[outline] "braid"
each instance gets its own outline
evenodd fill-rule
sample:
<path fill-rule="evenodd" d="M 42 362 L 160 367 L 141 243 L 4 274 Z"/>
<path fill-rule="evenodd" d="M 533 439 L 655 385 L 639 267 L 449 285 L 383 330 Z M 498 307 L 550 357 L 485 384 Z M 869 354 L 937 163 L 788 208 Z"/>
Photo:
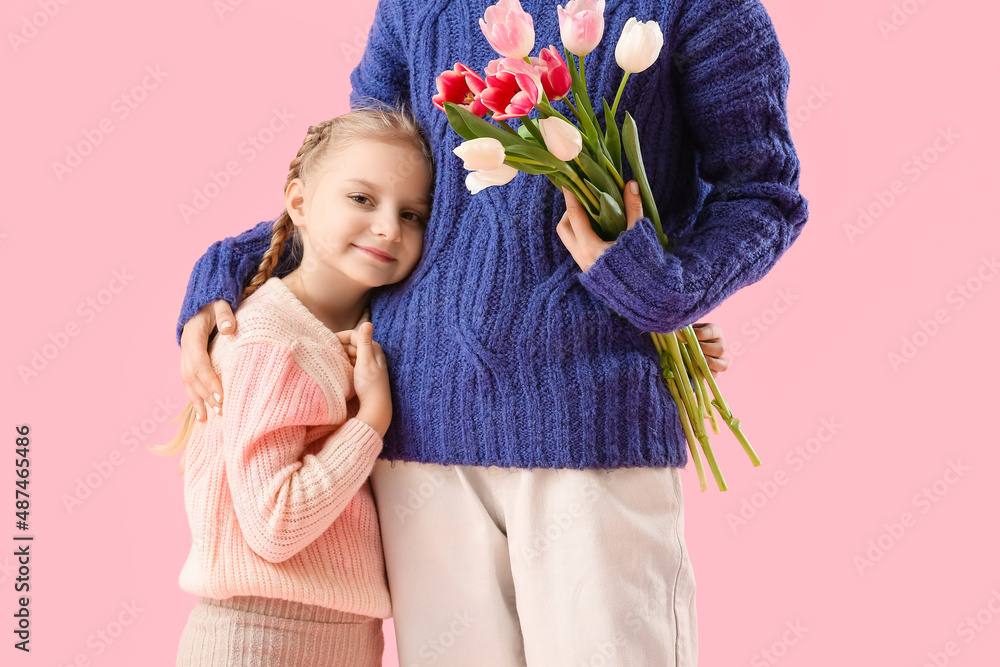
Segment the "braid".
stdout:
<path fill-rule="evenodd" d="M 271 277 L 284 251 L 287 239 L 295 233 L 295 226 L 286 209 L 273 225 L 271 244 L 263 256 L 257 271 L 245 288 L 241 296 L 241 301 L 253 293 Z M 285 189 L 295 178 L 302 178 L 304 172 L 308 172 L 325 147 L 334 118 L 309 127 L 302 145 L 289 166 Z"/>
<path fill-rule="evenodd" d="M 393 142 L 418 148 L 427 162 L 433 182 L 435 168 L 429 143 L 417 122 L 405 108 L 399 109 L 374 98 L 364 98 L 365 106 L 310 127 L 301 147 L 289 166 L 285 189 L 297 178 L 307 179 L 312 175 L 320 158 L 330 153 L 329 147 L 334 143 L 338 148 L 358 140 L 376 140 Z M 271 244 L 263 256 L 256 273 L 244 289 L 241 301 L 253 293 L 270 278 L 278 263 L 289 237 L 293 239 L 293 252 L 300 252 L 301 237 L 286 209 L 273 224 Z M 182 420 L 182 425 L 174 439 L 163 445 L 148 448 L 158 455 L 171 455 L 184 449 L 197 424 L 197 419 L 193 404 L 188 403 L 183 412 L 170 423 Z M 179 473 L 183 473 L 186 456 L 182 457 Z"/>

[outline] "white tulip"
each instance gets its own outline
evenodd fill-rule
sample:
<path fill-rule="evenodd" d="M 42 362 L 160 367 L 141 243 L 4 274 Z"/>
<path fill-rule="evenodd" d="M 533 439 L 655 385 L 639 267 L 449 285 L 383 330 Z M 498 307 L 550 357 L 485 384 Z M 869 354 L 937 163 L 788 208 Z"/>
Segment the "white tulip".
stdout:
<path fill-rule="evenodd" d="M 657 60 L 664 41 L 662 32 L 656 21 L 640 22 L 633 16 L 626 22 L 615 50 L 615 56 L 618 64 L 625 72 L 632 73 L 642 72 L 653 64 Z"/>
<path fill-rule="evenodd" d="M 538 126 L 547 150 L 558 159 L 565 161 L 570 161 L 577 157 L 582 149 L 582 136 L 579 130 L 573 125 L 560 118 L 554 116 L 538 120 Z"/>
<path fill-rule="evenodd" d="M 466 185 L 470 192 L 474 195 L 487 187 L 503 185 L 511 181 L 517 175 L 518 170 L 508 165 L 503 164 L 494 169 L 485 171 L 471 171 L 467 174 L 466 181 Z"/>
<path fill-rule="evenodd" d="M 464 161 L 464 168 L 470 170 L 481 170 L 488 171 L 496 169 L 503 164 L 505 157 L 505 151 L 501 141 L 487 136 L 466 141 L 453 149 L 454 153 Z"/>

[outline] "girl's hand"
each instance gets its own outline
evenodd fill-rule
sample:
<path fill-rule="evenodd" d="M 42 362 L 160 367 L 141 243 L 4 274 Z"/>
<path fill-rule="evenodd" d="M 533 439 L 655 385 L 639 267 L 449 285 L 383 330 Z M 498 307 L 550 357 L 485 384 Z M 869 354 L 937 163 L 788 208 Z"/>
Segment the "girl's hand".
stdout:
<path fill-rule="evenodd" d="M 357 355 L 357 349 L 353 341 L 354 330 L 346 330 L 344 331 L 336 332 L 336 335 L 340 341 L 348 355 L 350 362 L 353 367 L 356 363 Z"/>
<path fill-rule="evenodd" d="M 386 358 L 379 343 L 372 341 L 373 324 L 365 321 L 357 330 L 352 330 L 352 341 L 357 351 L 354 373 L 355 390 L 360 404 L 356 418 L 366 422 L 383 436 L 387 430 L 392 416 L 392 404 Z"/>
<path fill-rule="evenodd" d="M 713 377 L 717 377 L 717 373 L 728 369 L 729 361 L 722 357 L 726 350 L 720 327 L 712 323 L 697 323 L 692 325 Z"/>
<path fill-rule="evenodd" d="M 235 318 L 228 302 L 220 299 L 205 306 L 185 323 L 181 335 L 181 379 L 190 403 L 197 414 L 198 421 L 206 422 L 209 408 L 220 414 L 223 395 L 223 388 L 220 378 L 213 368 L 208 352 L 208 338 L 218 321 L 221 335 L 231 335 L 235 330 Z"/>
<path fill-rule="evenodd" d="M 566 204 L 566 210 L 556 227 L 557 234 L 578 264 L 583 272 L 587 272 L 600 256 L 610 247 L 615 245 L 616 241 L 604 242 L 592 228 L 585 210 L 573 193 L 565 188 L 562 188 Z M 638 192 L 637 182 L 633 180 L 627 184 L 623 196 L 626 218 L 627 230 L 632 229 L 643 214 L 641 196 Z M 631 192 L 634 184 L 637 192 Z"/>

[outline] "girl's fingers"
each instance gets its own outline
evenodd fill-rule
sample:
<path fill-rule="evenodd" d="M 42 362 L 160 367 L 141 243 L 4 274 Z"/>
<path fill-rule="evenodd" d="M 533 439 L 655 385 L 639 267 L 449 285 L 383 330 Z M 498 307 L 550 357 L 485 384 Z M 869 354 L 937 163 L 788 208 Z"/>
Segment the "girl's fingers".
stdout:
<path fill-rule="evenodd" d="M 363 363 L 368 363 L 372 358 L 373 353 L 372 348 L 372 337 L 373 325 L 369 322 L 365 322 L 357 329 L 357 335 L 355 336 L 358 360 Z"/>

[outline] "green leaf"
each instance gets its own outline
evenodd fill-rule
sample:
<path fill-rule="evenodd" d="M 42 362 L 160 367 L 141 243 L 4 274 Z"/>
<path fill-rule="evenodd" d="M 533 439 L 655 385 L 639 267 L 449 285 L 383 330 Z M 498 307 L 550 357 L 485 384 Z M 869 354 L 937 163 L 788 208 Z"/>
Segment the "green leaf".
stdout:
<path fill-rule="evenodd" d="M 563 46 L 564 58 L 571 75 L 571 90 L 577 105 L 577 109 L 583 115 L 579 119 L 584 139 L 592 153 L 600 152 L 597 140 L 598 133 L 593 124 L 594 122 L 582 107 L 581 98 L 587 98 L 579 73 L 576 58 Z"/>
<path fill-rule="evenodd" d="M 461 136 L 467 140 L 484 137 L 489 137 L 497 139 L 504 145 L 505 149 L 509 146 L 516 146 L 526 143 L 520 135 L 510 132 L 487 121 L 473 114 L 463 107 L 451 102 L 444 102 L 450 126 Z"/>
<path fill-rule="evenodd" d="M 597 186 L 588 179 L 584 177 L 583 181 L 596 200 L 600 200 L 602 192 Z"/>
<path fill-rule="evenodd" d="M 622 210 L 611 196 L 602 192 L 600 196 L 600 205 L 599 224 L 603 231 L 602 240 L 609 241 L 616 239 L 620 232 L 624 231 L 626 227 L 626 220 Z"/>
<path fill-rule="evenodd" d="M 624 207 L 622 195 L 615 180 L 611 176 L 606 169 L 599 165 L 588 155 L 581 151 L 578 158 L 586 175 L 601 191 L 609 194 L 613 197 L 620 208 Z"/>
<path fill-rule="evenodd" d="M 542 166 L 520 162 L 513 158 L 508 153 L 508 157 L 505 161 L 506 164 L 528 174 L 537 175 L 545 175 L 555 173 L 558 171 L 548 166 Z"/>
<path fill-rule="evenodd" d="M 537 142 L 526 125 L 522 124 L 517 128 L 518 134 L 528 142 L 534 145 L 538 145 Z"/>
<path fill-rule="evenodd" d="M 550 152 L 523 138 L 519 134 L 515 134 L 494 125 L 476 116 L 463 107 L 454 103 L 446 102 L 445 106 L 450 126 L 462 137 L 467 140 L 485 137 L 495 138 L 503 145 L 506 153 L 515 157 L 522 157 L 542 164 L 553 170 L 565 171 L 566 167 L 564 162 L 554 157 Z"/>
<path fill-rule="evenodd" d="M 602 98 L 604 110 L 604 119 L 606 128 L 605 143 L 607 150 L 609 154 L 609 158 L 616 171 L 620 174 L 622 173 L 622 164 L 620 134 L 616 122 L 611 113 L 611 110 L 606 100 Z"/>
<path fill-rule="evenodd" d="M 444 105 L 446 114 L 449 124 L 456 133 L 463 138 L 467 140 L 478 138 L 467 125 L 463 113 L 472 114 L 463 108 L 456 104 L 451 102 L 445 102 Z"/>
<path fill-rule="evenodd" d="M 653 223 L 662 246 L 666 249 L 668 240 L 662 229 L 659 217 L 646 174 L 640 151 L 638 132 L 634 119 L 626 112 L 622 130 L 623 147 L 640 188 L 644 213 Z"/>
<path fill-rule="evenodd" d="M 593 221 L 597 221 L 597 213 L 589 203 L 589 199 L 584 196 L 578 187 L 569 177 L 562 173 L 549 175 L 550 180 L 557 184 L 557 187 L 565 187 L 573 193 L 586 211 L 589 218 Z"/>

